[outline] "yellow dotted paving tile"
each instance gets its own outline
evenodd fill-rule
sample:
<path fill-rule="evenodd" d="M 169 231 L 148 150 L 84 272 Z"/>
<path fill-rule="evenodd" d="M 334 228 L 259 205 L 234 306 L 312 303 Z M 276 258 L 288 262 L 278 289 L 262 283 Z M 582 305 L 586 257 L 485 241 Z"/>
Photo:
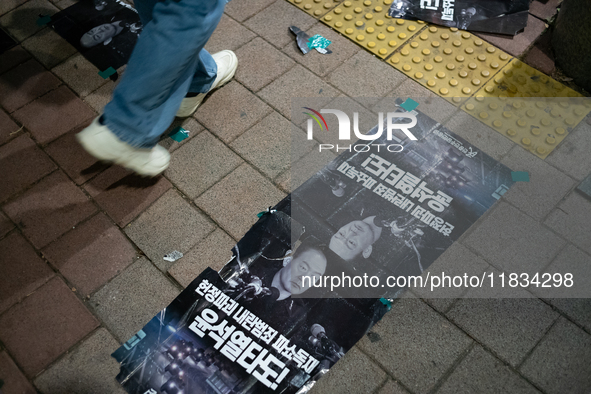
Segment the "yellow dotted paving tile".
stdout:
<path fill-rule="evenodd" d="M 387 12 L 393 0 L 346 0 L 321 19 L 325 24 L 338 31 L 358 44 L 381 58 L 385 58 L 416 33 L 426 26 L 425 22 L 419 21 L 411 21 L 389 17 Z"/>
<path fill-rule="evenodd" d="M 299 8 L 305 11 L 309 14 L 316 18 L 320 17 L 328 12 L 344 0 L 287 0 L 291 3 L 295 5 Z"/>
<path fill-rule="evenodd" d="M 442 97 L 457 105 L 473 94 L 511 60 L 511 56 L 479 38 L 467 32 L 452 28 L 429 26 L 389 59 L 388 63 Z"/>
<path fill-rule="evenodd" d="M 539 157 L 544 159 L 591 110 L 591 101 L 576 92 L 518 60 L 514 60 L 505 67 L 474 96 L 463 105 L 462 109 Z"/>

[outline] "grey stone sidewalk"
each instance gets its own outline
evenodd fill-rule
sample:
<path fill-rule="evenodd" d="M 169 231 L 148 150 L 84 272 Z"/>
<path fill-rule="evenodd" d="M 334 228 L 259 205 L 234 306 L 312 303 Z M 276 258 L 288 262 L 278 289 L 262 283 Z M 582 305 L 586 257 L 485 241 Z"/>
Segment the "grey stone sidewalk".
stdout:
<path fill-rule="evenodd" d="M 4 178 L 0 198 L 0 377 L 4 382 L 3 393 L 123 393 L 115 379 L 119 366 L 109 354 L 141 328 L 205 268 L 220 269 L 231 256 L 230 248 L 257 219 L 256 214 L 279 201 L 290 191 L 290 137 L 291 97 L 313 97 L 329 102 L 336 97 L 356 98 L 371 116 L 380 111 L 379 97 L 423 97 L 420 109 L 510 168 L 530 172 L 530 182 L 517 184 L 434 264 L 453 262 L 479 272 L 525 267 L 533 272 L 575 272 L 591 264 L 591 202 L 574 189 L 591 171 L 591 125 L 588 117 L 543 161 L 494 131 L 479 125 L 484 134 L 472 134 L 475 120 L 284 0 L 232 1 L 207 47 L 212 52 L 228 48 L 237 52 L 239 67 L 234 80 L 211 95 L 193 117 L 177 123 L 190 131 L 189 138 L 179 143 L 167 138 L 161 143 L 171 151 L 172 164 L 160 179 L 142 180 L 119 168 L 102 166 L 78 147 L 72 136 L 102 110 L 116 83 L 99 77 L 96 69 L 53 31 L 34 24 L 38 14 L 53 14 L 73 1 L 11 0 L 0 3 L 0 23 L 21 45 L 0 56 L 0 158 Z M 434 299 L 418 291 L 395 301 L 390 312 L 319 383 L 314 393 L 500 393 L 591 393 L 591 299 Z M 332 40 L 330 57 L 313 52 L 302 57 L 287 29 L 290 24 Z M 176 249 L 185 256 L 173 264 L 162 260 L 162 256 Z M 306 159 L 314 146 L 304 144 L 300 155 Z M 286 150 L 270 151 L 276 145 Z"/>

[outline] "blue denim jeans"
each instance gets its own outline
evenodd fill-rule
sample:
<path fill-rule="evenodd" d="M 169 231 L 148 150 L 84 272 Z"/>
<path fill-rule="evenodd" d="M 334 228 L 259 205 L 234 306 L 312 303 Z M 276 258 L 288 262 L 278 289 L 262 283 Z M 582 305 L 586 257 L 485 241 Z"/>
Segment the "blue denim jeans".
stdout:
<path fill-rule="evenodd" d="M 135 0 L 135 5 L 144 26 L 120 82 L 115 89 L 111 101 L 105 107 L 102 122 L 123 141 L 133 146 L 149 148 L 155 146 L 160 136 L 172 122 L 183 98 L 188 92 L 203 93 L 208 91 L 216 78 L 217 67 L 215 62 L 204 46 L 219 23 L 227 0 Z"/>

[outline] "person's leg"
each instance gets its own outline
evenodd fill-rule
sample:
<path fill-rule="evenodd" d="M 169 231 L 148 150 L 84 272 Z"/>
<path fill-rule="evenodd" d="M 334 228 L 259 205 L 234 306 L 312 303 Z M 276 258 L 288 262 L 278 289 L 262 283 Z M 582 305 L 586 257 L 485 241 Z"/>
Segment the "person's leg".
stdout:
<path fill-rule="evenodd" d="M 203 47 L 215 29 L 223 13 L 226 0 L 167 0 L 149 3 L 140 5 L 143 0 L 139 0 L 137 5 L 143 20 L 149 16 L 148 10 L 152 7 L 151 20 L 146 23 L 135 47 L 121 81 L 114 92 L 112 101 L 105 107 L 102 123 L 106 126 L 122 141 L 132 146 L 150 148 L 156 144 L 159 137 L 171 123 L 183 99 L 191 87 L 205 92 L 215 80 L 216 65 L 210 55 L 204 51 Z"/>

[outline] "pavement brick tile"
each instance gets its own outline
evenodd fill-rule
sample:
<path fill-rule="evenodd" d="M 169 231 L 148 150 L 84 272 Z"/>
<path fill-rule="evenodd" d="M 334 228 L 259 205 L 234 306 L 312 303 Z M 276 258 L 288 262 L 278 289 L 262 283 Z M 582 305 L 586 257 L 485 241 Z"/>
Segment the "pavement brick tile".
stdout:
<path fill-rule="evenodd" d="M 465 298 L 458 300 L 446 314 L 452 321 L 494 352 L 501 358 L 514 367 L 520 364 L 529 351 L 536 345 L 559 315 L 546 304 L 535 298 L 513 298 L 491 299 Z M 466 297 L 470 296 L 470 291 Z"/>
<path fill-rule="evenodd" d="M 446 251 L 429 266 L 423 274 L 423 279 L 428 274 L 432 276 L 441 276 L 444 274 L 452 277 L 457 275 L 462 277 L 465 273 L 469 276 L 475 275 L 480 276 L 490 266 L 481 258 L 459 243 L 455 242 Z M 436 309 L 441 312 L 447 310 L 457 297 L 459 297 L 465 292 L 464 288 L 451 287 L 438 289 L 432 291 L 428 288 L 416 287 L 412 287 L 411 291 L 424 299 Z"/>
<path fill-rule="evenodd" d="M 47 70 L 35 60 L 31 59 L 0 76 L 0 103 L 8 112 L 12 112 L 34 100 L 40 96 L 59 86 L 62 82 Z"/>
<path fill-rule="evenodd" d="M 529 182 L 518 182 L 513 185 L 508 192 L 503 195 L 503 198 L 535 219 L 539 220 L 546 216 L 559 201 L 571 190 L 575 183 L 572 179 L 537 157 L 518 146 L 514 146 L 504 158 L 501 162 L 511 169 L 518 171 L 527 171 L 529 174 Z"/>
<path fill-rule="evenodd" d="M 520 368 L 521 373 L 546 392 L 550 394 L 571 393 L 587 393 L 591 384 L 591 336 L 562 317 L 552 328 Z"/>
<path fill-rule="evenodd" d="M 265 8 L 274 2 L 276 0 L 252 0 L 247 3 L 239 1 L 237 2 L 229 2 L 226 6 L 225 13 L 229 15 L 237 21 L 242 22 L 263 10 Z"/>
<path fill-rule="evenodd" d="M 114 82 L 109 79 L 106 84 L 103 85 L 99 88 L 93 92 L 89 94 L 84 98 L 84 102 L 94 109 L 98 113 L 102 113 L 105 106 L 112 98 L 113 91 L 118 82 Z"/>
<path fill-rule="evenodd" d="M 106 213 L 121 227 L 125 227 L 129 223 L 165 193 L 172 186 L 168 180 L 162 176 L 153 178 L 147 178 L 141 177 L 119 166 L 113 166 L 103 172 L 84 186 L 86 190 Z"/>
<path fill-rule="evenodd" d="M 30 383 L 25 376 L 19 369 L 11 358 L 5 351 L 0 351 L 0 376 L 2 376 L 3 383 L 2 388 L 4 394 L 36 394 L 37 392 Z"/>
<path fill-rule="evenodd" d="M 563 240 L 531 218 L 505 202 L 500 202 L 496 208 L 475 229 L 466 239 L 463 243 L 477 252 L 489 263 L 508 272 L 538 272 L 549 263 L 564 244 Z"/>
<path fill-rule="evenodd" d="M 247 164 L 243 164 L 195 200 L 195 203 L 216 221 L 235 239 L 240 239 L 257 220 L 256 214 L 280 201 L 285 195 L 255 170 Z"/>
<path fill-rule="evenodd" d="M 179 293 L 179 289 L 145 258 L 141 258 L 97 292 L 91 297 L 89 302 L 91 307 L 107 328 L 114 334 L 119 342 L 125 342 L 146 324 L 162 309 L 167 306 Z"/>
<path fill-rule="evenodd" d="M 106 215 L 99 213 L 42 250 L 44 255 L 64 276 L 77 290 L 83 296 L 88 296 L 118 274 L 134 261 L 137 251 L 117 226 L 113 225 Z"/>
<path fill-rule="evenodd" d="M 0 15 L 2 15 L 21 5 L 22 4 L 28 0 L 3 0 L 5 1 L 0 2 Z"/>
<path fill-rule="evenodd" d="M 535 43 L 533 47 L 528 50 L 523 58 L 524 62 L 538 70 L 548 75 L 552 75 L 555 68 L 555 59 L 552 46 L 552 30 L 546 30 Z"/>
<path fill-rule="evenodd" d="M 360 51 L 344 62 L 328 76 L 328 81 L 352 98 L 363 97 L 368 101 L 373 98 L 373 104 L 378 103 L 378 98 L 383 97 L 407 79 L 405 75 L 369 53 L 365 51 Z"/>
<path fill-rule="evenodd" d="M 36 145 L 27 135 L 22 135 L 0 147 L 0 168 L 2 168 L 2 186 L 0 189 L 0 201 L 6 200 L 10 196 L 21 191 L 33 183 L 37 181 L 57 168 L 47 155 L 40 149 Z"/>
<path fill-rule="evenodd" d="M 547 20 L 557 13 L 557 7 L 560 7 L 561 0 L 535 0 L 530 3 L 529 13 L 543 20 Z"/>
<path fill-rule="evenodd" d="M 427 115 L 438 122 L 443 123 L 451 117 L 458 109 L 446 100 L 438 96 L 418 83 L 410 79 L 406 79 L 403 83 L 390 92 L 383 98 L 376 103 L 371 109 L 375 112 L 383 112 L 385 117 L 387 113 L 396 110 L 395 99 L 399 98 L 403 100 L 410 98 L 419 103 L 417 110 Z"/>
<path fill-rule="evenodd" d="M 194 118 L 190 117 L 185 118 L 176 118 L 168 128 L 163 134 L 160 139 L 159 144 L 169 151 L 169 154 L 173 152 L 190 141 L 202 131 L 204 130 L 203 126 L 197 122 Z M 188 134 L 187 138 L 178 142 L 168 136 L 174 131 L 177 131 L 178 127 L 182 127 Z"/>
<path fill-rule="evenodd" d="M 16 132 L 20 129 L 19 125 L 12 120 L 9 115 L 0 109 L 0 145 L 5 143 L 16 137 L 17 133 Z"/>
<path fill-rule="evenodd" d="M 115 378 L 119 371 L 120 365 L 111 355 L 120 345 L 106 329 L 100 328 L 78 346 L 78 347 L 38 376 L 34 381 L 36 387 L 45 394 L 81 393 L 88 394 L 122 394 L 126 392 Z"/>
<path fill-rule="evenodd" d="M 275 179 L 275 181 L 284 191 L 288 192 L 294 190 L 311 177 L 330 162 L 336 158 L 336 156 L 332 151 L 324 150 L 320 153 L 318 147 L 315 147 L 314 149 L 292 164 L 291 167 L 286 170 Z"/>
<path fill-rule="evenodd" d="M 171 161 L 169 167 L 165 172 L 165 176 L 184 193 L 189 197 L 193 199 L 202 193 L 241 164 L 244 161 L 208 131 L 204 131 L 182 147 L 172 154 Z"/>
<path fill-rule="evenodd" d="M 59 165 L 62 170 L 77 184 L 80 185 L 84 183 L 109 167 L 109 164 L 103 163 L 86 152 L 78 142 L 74 136 L 89 124 L 89 120 L 82 125 L 58 138 L 45 148 L 45 152 L 51 156 Z"/>
<path fill-rule="evenodd" d="M 591 150 L 591 124 L 583 120 L 562 142 L 546 159 L 547 162 L 560 169 L 577 180 L 581 180 L 591 173 L 591 155 L 588 154 Z"/>
<path fill-rule="evenodd" d="M 480 122 L 467 113 L 461 111 L 454 114 L 444 125 L 451 131 L 495 159 L 500 160 L 515 144 L 510 140 L 488 126 Z"/>
<path fill-rule="evenodd" d="M 426 393 L 433 389 L 437 382 L 455 362 L 468 348 L 473 341 L 453 325 L 439 315 L 419 299 L 407 298 L 398 300 L 392 305 L 392 309 L 371 330 L 383 339 L 374 342 L 370 341 L 367 336 L 360 341 L 359 345 L 366 353 L 370 354 L 393 376 L 415 393 Z"/>
<path fill-rule="evenodd" d="M 256 34 L 247 29 L 239 23 L 226 15 L 223 15 L 216 29 L 205 46 L 205 49 L 212 54 L 224 50 L 230 50 L 235 51 L 249 41 L 256 37 Z M 240 57 L 237 66 L 241 66 Z"/>
<path fill-rule="evenodd" d="M 52 15 L 60 10 L 47 0 L 29 0 L 11 11 L 0 17 L 0 25 L 20 42 L 46 27 L 40 26 L 35 22 L 39 19 L 39 15 Z M 10 3 L 15 0 L 9 0 Z"/>
<path fill-rule="evenodd" d="M 477 392 L 482 394 L 493 393 L 525 393 L 535 394 L 540 392 L 537 389 L 477 344 L 454 370 L 442 386 L 437 392 L 442 394 L 451 393 L 457 394 L 462 393 L 468 394 Z"/>
<path fill-rule="evenodd" d="M 518 57 L 522 55 L 533 42 L 543 33 L 546 28 L 544 22 L 532 15 L 528 15 L 527 25 L 522 32 L 514 36 L 499 35 L 483 33 L 475 33 L 486 41 L 514 56 Z"/>
<path fill-rule="evenodd" d="M 295 41 L 295 36 L 289 29 L 290 26 L 296 26 L 303 30 L 307 30 L 311 26 L 316 23 L 316 20 L 305 12 L 284 0 L 277 0 L 263 11 L 257 14 L 243 23 L 247 27 L 280 49 L 291 41 Z"/>
<path fill-rule="evenodd" d="M 172 266 L 168 271 L 183 287 L 187 287 L 203 270 L 209 267 L 217 271 L 219 271 L 232 256 L 231 250 L 236 243 L 233 239 L 222 230 L 218 228 L 196 245 Z"/>
<path fill-rule="evenodd" d="M 164 273 L 174 264 L 162 259 L 165 255 L 176 250 L 184 254 L 216 228 L 211 221 L 184 199 L 174 190 L 169 190 L 150 207 L 143 212 L 132 224 L 126 227 L 125 231 L 130 238 Z"/>
<path fill-rule="evenodd" d="M 393 380 L 388 380 L 384 386 L 376 393 L 381 394 L 408 394 L 408 391 L 403 388 L 399 383 Z"/>
<path fill-rule="evenodd" d="M 295 62 L 277 49 L 261 38 L 258 37 L 253 40 L 239 49 L 236 53 L 239 60 L 239 66 L 236 73 L 236 79 L 248 88 L 256 92 L 293 67 Z"/>
<path fill-rule="evenodd" d="M 560 203 L 558 207 L 552 211 L 544 222 L 545 225 L 562 235 L 587 253 L 591 254 L 591 242 L 589 242 L 589 234 L 591 234 L 591 202 L 578 192 L 574 191 Z"/>
<path fill-rule="evenodd" d="M 301 65 L 297 65 L 289 71 L 258 92 L 258 96 L 273 106 L 283 115 L 287 118 L 291 120 L 292 98 L 304 98 L 309 99 L 316 104 L 317 108 L 322 108 L 322 104 L 326 104 L 341 93 L 335 89 L 311 72 L 305 69 Z M 298 114 L 302 111 L 298 108 Z"/>
<path fill-rule="evenodd" d="M 233 81 L 215 92 L 202 104 L 194 115 L 197 120 L 207 129 L 227 143 L 231 141 L 250 127 L 256 123 L 271 111 L 270 107 L 236 81 Z"/>
<path fill-rule="evenodd" d="M 56 6 L 57 7 L 61 10 L 63 10 L 73 5 L 78 2 L 75 0 L 61 0 L 59 1 L 53 1 Z"/>
<path fill-rule="evenodd" d="M 359 46 L 341 35 L 336 31 L 328 27 L 321 23 L 317 23 L 305 31 L 310 37 L 319 34 L 332 42 L 328 48 L 333 52 L 328 55 L 322 54 L 315 50 L 311 50 L 305 56 L 301 51 L 297 45 L 295 39 L 284 47 L 282 51 L 293 59 L 321 77 L 325 76 L 362 49 Z"/>
<path fill-rule="evenodd" d="M 544 272 L 553 275 L 557 273 L 564 275 L 568 273 L 572 275 L 573 281 L 568 287 L 564 286 L 555 287 L 547 285 L 554 280 L 546 282 L 544 287 L 531 285 L 530 290 L 542 299 L 551 298 L 561 299 L 586 298 L 591 299 L 591 256 L 569 243 L 548 266 L 544 270 Z M 590 328 L 591 326 L 591 313 L 587 317 Z M 564 306 L 568 306 L 569 302 L 566 299 L 565 302 L 559 303 Z"/>
<path fill-rule="evenodd" d="M 276 177 L 279 173 L 289 168 L 291 161 L 298 159 L 312 149 L 314 142 L 306 139 L 306 134 L 300 129 L 295 127 L 292 129 L 290 122 L 276 112 L 273 112 L 232 142 L 230 146 L 246 159 L 268 176 L 272 178 Z"/>
<path fill-rule="evenodd" d="M 0 317 L 0 339 L 28 377 L 35 375 L 97 327 L 99 323 L 83 304 L 60 278 L 55 277 L 20 303 L 16 305 Z"/>
<path fill-rule="evenodd" d="M 555 61 L 552 55 L 543 48 L 540 48 L 537 44 L 529 50 L 528 50 L 523 59 L 524 62 L 539 71 L 548 75 L 552 75 L 555 68 Z"/>
<path fill-rule="evenodd" d="M 96 67 L 80 54 L 78 53 L 52 69 L 52 72 L 59 77 L 75 92 L 81 97 L 84 97 L 97 89 L 109 81 L 99 75 Z"/>
<path fill-rule="evenodd" d="M 591 298 L 555 298 L 553 299 L 547 299 L 552 305 L 560 310 L 563 314 L 576 323 L 582 326 L 589 332 L 591 332 Z"/>
<path fill-rule="evenodd" d="M 338 393 L 366 393 L 373 392 L 383 382 L 387 375 L 364 354 L 353 346 L 339 362 L 331 368 L 327 374 L 314 385 L 311 394 Z"/>
<path fill-rule="evenodd" d="M 96 116 L 93 110 L 65 86 L 62 86 L 57 89 L 50 92 L 20 109 L 14 113 L 14 117 L 26 127 L 36 139 L 39 143 L 44 144 L 48 143 L 69 131 L 75 127 Z"/>
<path fill-rule="evenodd" d="M 33 244 L 37 248 L 42 248 L 69 230 L 78 223 L 96 212 L 96 207 L 82 191 L 77 187 L 59 170 L 45 178 L 22 195 L 11 201 L 4 206 L 4 211 L 19 227 L 23 233 Z"/>
<path fill-rule="evenodd" d="M 0 265 L 2 274 L 0 277 L 0 313 L 5 311 L 49 280 L 55 274 L 50 268 L 35 252 L 30 244 L 18 233 L 15 232 L 0 241 Z"/>
<path fill-rule="evenodd" d="M 1 54 L 0 55 L 0 75 L 18 65 L 22 64 L 31 57 L 29 53 L 19 45 Z"/>
<path fill-rule="evenodd" d="M 2 238 L 12 230 L 15 226 L 13 222 L 9 219 L 2 213 L 0 211 L 0 239 Z"/>
<path fill-rule="evenodd" d="M 34 35 L 23 41 L 21 45 L 35 58 L 42 64 L 49 69 L 56 66 L 76 53 L 76 49 L 52 29 L 48 27 L 41 30 Z"/>

